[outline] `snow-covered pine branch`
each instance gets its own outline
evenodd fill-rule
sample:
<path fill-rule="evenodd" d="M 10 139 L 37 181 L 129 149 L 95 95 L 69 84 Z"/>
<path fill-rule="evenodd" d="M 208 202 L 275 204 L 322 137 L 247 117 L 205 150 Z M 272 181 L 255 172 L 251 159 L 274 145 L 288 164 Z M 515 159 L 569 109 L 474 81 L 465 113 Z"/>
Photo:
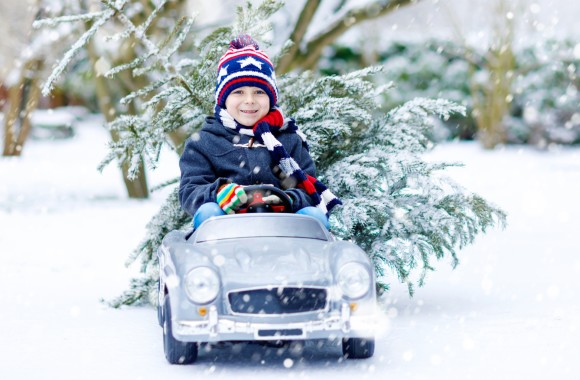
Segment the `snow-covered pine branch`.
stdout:
<path fill-rule="evenodd" d="M 375 88 L 369 77 L 381 71 L 381 67 L 370 67 L 341 76 L 314 78 L 311 73 L 304 73 L 298 76 L 282 78 L 280 86 L 286 113 L 295 117 L 301 128 L 307 136 L 310 147 L 310 152 L 320 169 L 324 169 L 329 161 L 336 159 L 355 136 L 371 122 L 378 108 Z"/>
<path fill-rule="evenodd" d="M 178 189 L 175 188 L 161 207 L 159 211 L 150 221 L 147 225 L 147 234 L 127 260 L 126 266 L 133 264 L 136 260 L 140 260 L 142 276 L 132 279 L 130 286 L 126 291 L 114 300 L 109 301 L 109 304 L 114 307 L 119 307 L 123 305 L 142 304 L 147 303 L 152 304 L 156 304 L 157 287 L 158 279 L 158 258 L 156 252 L 158 247 L 161 243 L 162 238 L 168 233 L 173 230 L 183 229 L 190 224 L 190 218 L 181 210 L 178 199 Z"/>
<path fill-rule="evenodd" d="M 184 43 L 192 27 L 194 22 L 194 18 L 191 18 L 183 18 L 178 22 L 173 30 L 167 38 L 161 45 L 162 49 L 174 39 L 173 43 L 169 47 L 164 54 L 161 61 L 165 63 L 165 69 L 169 72 L 176 72 L 177 68 L 172 64 L 170 63 L 170 59 L 179 49 Z"/>
<path fill-rule="evenodd" d="M 236 9 L 236 15 L 231 30 L 233 35 L 236 36 L 240 34 L 248 34 L 252 36 L 261 36 L 260 41 L 268 46 L 269 46 L 268 34 L 272 29 L 272 25 L 269 17 L 279 10 L 284 5 L 284 1 L 270 0 L 264 0 L 255 8 L 249 1 L 243 6 L 238 6 Z"/>
<path fill-rule="evenodd" d="M 454 164 L 425 162 L 420 155 L 430 144 L 426 137 L 430 118 L 434 116 L 446 117 L 454 112 L 462 112 L 463 108 L 444 101 L 434 101 L 426 99 L 416 99 L 390 112 L 386 117 L 374 121 L 358 140 L 351 141 L 353 154 L 336 161 L 323 173 L 326 182 L 344 202 L 344 206 L 335 213 L 333 219 L 336 232 L 341 238 L 355 241 L 366 250 L 374 261 L 378 276 L 387 276 L 387 268 L 392 269 L 402 281 L 408 284 L 411 294 L 415 285 L 422 285 L 427 272 L 432 269 L 432 260 L 450 256 L 453 267 L 458 263 L 457 250 L 472 242 L 476 235 L 486 230 L 489 226 L 504 222 L 505 214 L 475 194 L 471 194 L 438 172 Z M 384 286 L 389 282 L 388 277 L 381 277 L 380 281 Z"/>
<path fill-rule="evenodd" d="M 51 18 L 46 19 L 36 20 L 32 23 L 33 28 L 38 29 L 46 27 L 53 28 L 60 24 L 66 24 L 75 22 L 80 21 L 85 22 L 92 21 L 96 19 L 101 18 L 106 11 L 98 11 L 84 14 L 74 15 L 69 15 Z"/>
<path fill-rule="evenodd" d="M 106 10 L 101 13 L 100 16 L 95 18 L 94 22 L 91 26 L 71 47 L 66 53 L 54 69 L 42 88 L 42 94 L 47 97 L 52 91 L 54 84 L 81 49 L 85 47 L 91 38 L 93 38 L 97 31 L 114 15 L 114 11 L 110 10 Z"/>
<path fill-rule="evenodd" d="M 423 152 L 433 146 L 427 135 L 427 134 L 434 126 L 433 121 L 433 117 L 439 117 L 446 120 L 453 114 L 458 114 L 465 115 L 465 107 L 444 99 L 434 99 L 416 98 L 392 110 L 387 114 L 384 126 L 377 124 L 374 126 L 382 129 L 377 131 L 371 130 L 370 134 L 377 138 L 376 143 L 382 145 L 391 146 L 395 149 L 403 149 L 415 152 Z"/>

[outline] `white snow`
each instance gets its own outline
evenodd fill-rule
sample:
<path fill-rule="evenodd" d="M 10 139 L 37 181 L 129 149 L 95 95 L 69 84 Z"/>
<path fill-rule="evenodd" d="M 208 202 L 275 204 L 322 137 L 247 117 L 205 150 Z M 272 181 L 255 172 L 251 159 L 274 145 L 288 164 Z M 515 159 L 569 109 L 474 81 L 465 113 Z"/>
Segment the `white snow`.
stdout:
<path fill-rule="evenodd" d="M 339 348 L 326 343 L 320 347 L 310 343 L 284 350 L 252 344 L 215 347 L 201 353 L 198 363 L 188 366 L 170 366 L 164 359 L 160 328 L 153 308 L 145 307 L 110 309 L 100 301 L 120 295 L 139 268 L 124 268 L 124 261 L 143 236 L 145 225 L 166 196 L 162 191 L 143 201 L 128 200 L 117 167 L 108 167 L 101 175 L 95 169 L 106 151 L 107 133 L 95 118 L 77 125 L 75 139 L 52 141 L 28 141 L 21 158 L 0 157 L 0 379 L 191 379 L 203 376 L 213 379 L 352 379 L 579 379 L 578 346 L 580 335 L 580 257 L 577 243 L 580 207 L 580 148 L 568 148 L 545 152 L 526 147 L 508 147 L 487 153 L 475 143 L 447 143 L 430 152 L 429 159 L 465 162 L 466 167 L 449 169 L 449 173 L 467 188 L 496 203 L 509 213 L 509 226 L 503 231 L 494 228 L 460 253 L 461 264 L 453 271 L 444 261 L 410 300 L 404 286 L 397 283 L 381 301 L 382 315 L 375 356 L 367 360 L 341 360 Z M 177 156 L 165 151 L 159 170 L 149 174 L 152 186 L 178 175 Z"/>

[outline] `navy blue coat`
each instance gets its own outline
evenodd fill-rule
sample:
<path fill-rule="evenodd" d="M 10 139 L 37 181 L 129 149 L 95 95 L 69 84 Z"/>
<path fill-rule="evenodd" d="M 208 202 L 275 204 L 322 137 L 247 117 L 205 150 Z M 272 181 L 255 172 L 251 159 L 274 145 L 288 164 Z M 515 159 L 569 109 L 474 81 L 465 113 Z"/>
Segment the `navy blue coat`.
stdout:
<path fill-rule="evenodd" d="M 216 202 L 216 192 L 221 185 L 231 182 L 241 185 L 270 184 L 285 190 L 292 200 L 293 212 L 308 206 L 314 206 L 312 199 L 301 189 L 294 188 L 296 183 L 293 178 L 282 179 L 273 172 L 274 166 L 266 146 L 254 142 L 252 149 L 248 147 L 250 136 L 240 134 L 234 130 L 224 127 L 215 117 L 207 117 L 201 131 L 189 138 L 179 162 L 181 173 L 179 196 L 182 209 L 192 216 L 202 204 L 209 202 Z M 293 132 L 283 132 L 276 137 L 305 173 L 315 177 L 315 166 L 309 153 L 300 136 Z"/>

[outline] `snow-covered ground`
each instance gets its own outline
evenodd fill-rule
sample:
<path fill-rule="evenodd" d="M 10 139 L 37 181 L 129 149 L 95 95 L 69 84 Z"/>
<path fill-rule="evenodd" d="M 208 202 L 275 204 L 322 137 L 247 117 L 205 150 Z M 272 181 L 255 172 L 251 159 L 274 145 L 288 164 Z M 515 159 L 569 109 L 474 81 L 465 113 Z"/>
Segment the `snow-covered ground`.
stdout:
<path fill-rule="evenodd" d="M 429 276 L 427 284 L 410 300 L 403 285 L 396 285 L 381 301 L 383 329 L 377 332 L 376 356 L 367 360 L 342 360 L 339 348 L 329 344 L 281 349 L 252 344 L 239 344 L 202 351 L 198 363 L 191 366 L 170 366 L 164 359 L 160 329 L 152 307 L 112 309 L 100 302 L 120 294 L 139 268 L 124 268 L 126 258 L 142 237 L 145 225 L 166 195 L 161 192 L 144 201 L 127 200 L 118 169 L 109 166 L 101 175 L 95 169 L 106 150 L 107 132 L 94 121 L 78 125 L 75 139 L 55 141 L 29 141 L 21 158 L 0 158 L 0 379 L 180 379 L 203 378 L 357 379 L 580 379 L 579 349 L 580 331 L 580 250 L 577 243 L 580 229 L 580 149 L 563 149 L 545 153 L 530 148 L 510 147 L 491 152 L 482 151 L 476 143 L 449 143 L 436 148 L 429 159 L 464 162 L 467 167 L 450 169 L 448 173 L 468 188 L 491 200 L 509 213 L 509 227 L 505 230 L 492 229 L 460 253 L 461 264 L 453 271 L 445 261 Z M 178 175 L 177 158 L 168 151 L 159 170 L 150 174 L 150 183 L 155 184 Z"/>

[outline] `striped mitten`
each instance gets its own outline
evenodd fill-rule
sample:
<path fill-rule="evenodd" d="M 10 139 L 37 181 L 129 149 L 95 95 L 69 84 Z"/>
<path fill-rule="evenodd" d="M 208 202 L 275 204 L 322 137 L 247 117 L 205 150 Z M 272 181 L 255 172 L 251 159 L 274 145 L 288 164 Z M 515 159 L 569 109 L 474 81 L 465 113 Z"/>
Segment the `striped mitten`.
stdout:
<path fill-rule="evenodd" d="M 220 188 L 217 194 L 217 202 L 220 207 L 227 214 L 234 214 L 237 207 L 242 205 L 246 203 L 248 199 L 243 187 L 234 183 L 229 183 L 231 184 L 224 185 Z"/>

